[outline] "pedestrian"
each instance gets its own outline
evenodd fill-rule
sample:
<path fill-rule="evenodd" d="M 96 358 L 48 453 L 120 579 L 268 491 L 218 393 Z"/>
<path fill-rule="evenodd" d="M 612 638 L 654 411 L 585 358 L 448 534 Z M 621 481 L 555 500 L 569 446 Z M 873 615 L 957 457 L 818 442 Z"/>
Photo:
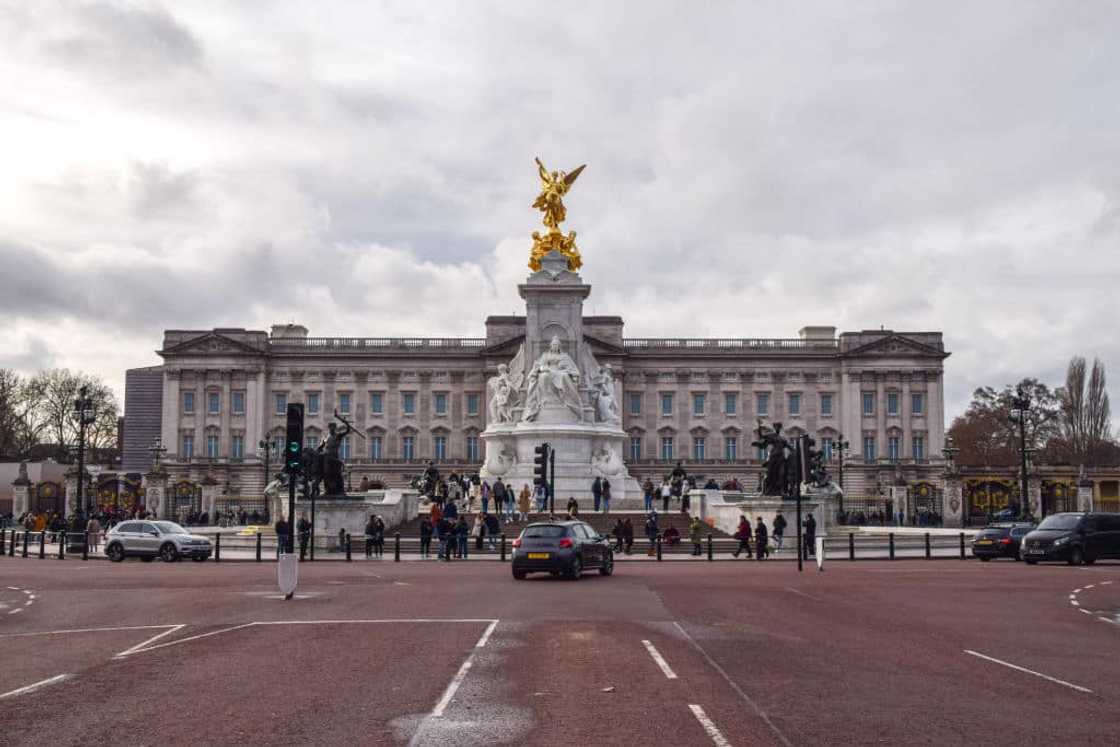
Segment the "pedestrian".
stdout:
<path fill-rule="evenodd" d="M 364 530 L 365 538 L 365 557 L 369 558 L 372 556 L 374 545 L 374 535 L 376 528 L 373 514 L 371 514 L 368 519 L 367 523 Z"/>
<path fill-rule="evenodd" d="M 449 520 L 445 517 L 441 517 L 436 527 L 436 531 L 437 539 L 439 543 L 438 556 L 440 560 L 447 561 L 451 561 L 451 547 L 453 527 Z"/>
<path fill-rule="evenodd" d="M 757 523 L 755 530 L 756 554 L 756 560 L 760 561 L 765 559 L 768 554 L 767 535 L 767 528 L 761 516 L 758 516 Z"/>
<path fill-rule="evenodd" d="M 288 546 L 289 528 L 288 521 L 281 515 L 275 524 L 275 530 L 277 537 L 277 549 L 278 553 L 291 552 Z"/>
<path fill-rule="evenodd" d="M 89 537 L 90 550 L 97 552 L 99 548 L 102 526 L 95 515 L 88 520 L 86 527 Z"/>
<path fill-rule="evenodd" d="M 467 559 L 468 549 L 469 527 L 467 523 L 465 515 L 460 515 L 458 521 L 455 526 L 456 548 L 455 558 Z"/>
<path fill-rule="evenodd" d="M 422 558 L 426 558 L 430 556 L 430 551 L 431 537 L 433 529 L 433 525 L 428 517 L 423 517 L 421 521 L 419 529 L 420 535 L 420 554 Z"/>
<path fill-rule="evenodd" d="M 693 516 L 689 526 L 689 532 L 690 540 L 693 546 L 692 556 L 702 556 L 702 536 L 703 526 L 698 516 Z"/>
<path fill-rule="evenodd" d="M 498 519 L 495 514 L 484 514 L 486 534 L 488 543 L 491 550 L 495 550 L 497 538 L 501 531 Z"/>
<path fill-rule="evenodd" d="M 536 486 L 536 493 L 537 509 L 538 513 L 545 513 L 547 509 L 547 505 L 548 493 L 543 483 Z"/>
<path fill-rule="evenodd" d="M 777 549 L 781 550 L 783 546 L 784 532 L 787 525 L 787 522 L 781 512 L 778 512 L 773 521 L 773 535 Z"/>
<path fill-rule="evenodd" d="M 521 522 L 527 522 L 529 513 L 531 508 L 531 492 L 528 484 L 524 484 L 518 499 L 518 515 L 517 520 Z"/>
<path fill-rule="evenodd" d="M 662 510 L 667 513 L 669 510 L 669 504 L 672 493 L 672 487 L 667 476 L 666 478 L 665 476 L 660 487 L 660 492 L 662 500 Z"/>
<path fill-rule="evenodd" d="M 337 551 L 341 553 L 345 552 L 347 535 L 346 536 L 346 531 L 343 527 L 339 529 L 337 544 Z"/>
<path fill-rule="evenodd" d="M 500 478 L 495 483 L 492 490 L 492 496 L 495 508 L 495 512 L 501 520 L 504 509 L 504 505 L 506 498 L 507 488 Z"/>
<path fill-rule="evenodd" d="M 579 510 L 578 503 L 574 496 L 570 496 L 567 505 L 567 510 L 569 519 L 577 518 L 579 514 Z"/>
<path fill-rule="evenodd" d="M 657 512 L 651 512 L 648 516 L 645 525 L 645 531 L 649 544 L 648 555 L 652 557 L 655 553 L 656 542 L 660 532 L 658 525 Z"/>
<path fill-rule="evenodd" d="M 385 527 L 383 519 L 379 516 L 374 516 L 373 550 L 377 558 L 383 558 Z"/>
<path fill-rule="evenodd" d="M 812 513 L 809 513 L 804 521 L 804 543 L 803 558 L 807 559 L 811 556 L 815 556 L 815 544 L 816 522 Z"/>
<path fill-rule="evenodd" d="M 602 494 L 602 481 L 600 477 L 596 476 L 592 483 L 591 488 L 593 499 L 593 509 L 595 513 L 599 513 L 600 509 Z"/>
<path fill-rule="evenodd" d="M 691 485 L 690 478 L 686 478 L 682 481 L 681 490 L 681 512 L 687 515 L 690 511 L 690 495 Z"/>
<path fill-rule="evenodd" d="M 615 543 L 614 552 L 622 552 L 623 546 L 623 537 L 624 527 L 621 519 L 616 519 L 615 524 L 611 531 L 612 536 L 614 537 Z"/>
<path fill-rule="evenodd" d="M 512 486 L 507 486 L 505 508 L 506 506 L 506 518 L 507 522 L 514 522 L 517 509 L 517 501 L 518 497 Z"/>
<path fill-rule="evenodd" d="M 312 527 L 310 522 L 307 518 L 306 513 L 302 513 L 297 526 L 299 536 L 300 552 L 300 561 L 304 560 L 309 542 L 311 538 Z"/>
<path fill-rule="evenodd" d="M 624 553 L 628 555 L 631 554 L 634 538 L 634 530 L 631 519 L 632 518 L 628 517 L 623 521 L 623 531 Z"/>
<path fill-rule="evenodd" d="M 602 498 L 603 514 L 609 514 L 610 510 L 611 492 L 611 486 L 608 479 L 604 479 L 602 482 Z"/>
<path fill-rule="evenodd" d="M 480 553 L 483 549 L 485 534 L 485 526 L 484 519 L 481 512 L 475 514 L 471 530 L 471 534 L 474 538 L 476 551 Z"/>
<path fill-rule="evenodd" d="M 480 489 L 482 512 L 486 515 L 489 511 L 489 505 L 491 498 L 492 489 L 488 481 L 483 480 L 481 484 Z"/>
<path fill-rule="evenodd" d="M 647 514 L 653 511 L 653 500 L 655 488 L 650 478 L 648 476 L 642 485 L 644 505 L 644 511 Z"/>
<path fill-rule="evenodd" d="M 752 533 L 751 526 L 745 515 L 741 515 L 737 530 L 735 536 L 739 543 L 737 549 L 733 552 L 733 556 L 737 558 L 741 552 L 745 550 L 748 559 L 752 556 L 751 537 Z"/>

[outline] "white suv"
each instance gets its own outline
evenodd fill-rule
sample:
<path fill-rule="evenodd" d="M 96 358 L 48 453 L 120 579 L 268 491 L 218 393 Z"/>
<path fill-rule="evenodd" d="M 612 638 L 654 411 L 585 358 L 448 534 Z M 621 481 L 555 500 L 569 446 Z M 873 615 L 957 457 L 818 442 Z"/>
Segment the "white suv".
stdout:
<path fill-rule="evenodd" d="M 147 562 L 157 557 L 172 563 L 182 557 L 190 557 L 196 561 L 205 561 L 211 555 L 211 543 L 206 537 L 190 534 L 182 527 L 174 522 L 146 520 L 132 520 L 119 523 L 108 531 L 105 538 L 105 554 L 111 561 L 119 562 L 130 556 L 139 557 Z"/>

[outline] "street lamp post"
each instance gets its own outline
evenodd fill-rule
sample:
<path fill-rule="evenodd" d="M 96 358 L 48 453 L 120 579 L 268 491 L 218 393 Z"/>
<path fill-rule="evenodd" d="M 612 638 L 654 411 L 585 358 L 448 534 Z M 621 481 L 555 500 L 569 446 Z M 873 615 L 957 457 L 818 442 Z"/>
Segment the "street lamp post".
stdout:
<path fill-rule="evenodd" d="M 953 474 L 955 469 L 954 462 L 957 455 L 961 449 L 955 447 L 954 438 L 950 435 L 946 435 L 944 446 L 941 450 L 946 463 L 945 467 L 946 477 Z M 962 506 L 962 516 L 970 516 L 971 510 Z M 944 503 L 941 507 L 942 516 L 944 516 Z M 961 495 L 962 502 L 966 496 Z M 942 498 L 944 501 L 944 493 Z"/>
<path fill-rule="evenodd" d="M 88 395 L 88 387 L 84 385 L 79 388 L 79 396 L 74 402 L 74 413 L 79 425 L 78 458 L 77 505 L 78 511 L 85 511 L 86 515 L 92 515 L 92 496 L 89 496 L 90 505 L 86 505 L 84 497 L 84 478 L 85 470 L 84 459 L 86 427 L 94 423 L 96 419 L 96 413 L 92 399 Z"/>
<path fill-rule="evenodd" d="M 1028 498 L 1028 468 L 1027 464 L 1028 454 L 1026 439 L 1026 423 L 1031 404 L 1030 393 L 1021 383 L 1011 401 L 1012 414 L 1009 418 L 1010 422 L 1019 426 L 1020 452 L 1020 518 L 1024 518 L 1030 514 L 1030 508 Z M 1039 511 L 1041 519 L 1044 511 L 1040 501 Z"/>
<path fill-rule="evenodd" d="M 258 452 L 263 461 L 263 469 L 264 487 L 268 487 L 270 471 L 270 453 L 271 445 L 266 439 L 261 439 L 258 444 Z"/>
<path fill-rule="evenodd" d="M 839 510 L 843 515 L 844 509 L 844 454 L 846 450 L 850 445 L 841 432 L 833 448 L 837 449 L 838 465 L 838 478 L 841 491 L 839 498 Z"/>

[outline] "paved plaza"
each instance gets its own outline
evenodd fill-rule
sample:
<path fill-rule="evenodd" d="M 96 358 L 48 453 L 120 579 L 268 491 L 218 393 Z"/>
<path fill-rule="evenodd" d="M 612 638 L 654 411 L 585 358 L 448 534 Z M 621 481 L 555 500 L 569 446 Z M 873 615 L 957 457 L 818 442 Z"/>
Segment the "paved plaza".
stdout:
<path fill-rule="evenodd" d="M 1113 665 L 1120 653 L 1120 565 L 1026 567 L 1018 563 L 900 562 L 835 563 L 799 574 L 793 563 L 629 563 L 610 578 L 587 575 L 579 583 L 543 577 L 516 583 L 503 563 L 303 563 L 297 598 L 286 602 L 277 595 L 275 563 L 88 563 L 0 558 L 0 742 L 75 744 L 289 743 L 444 744 L 591 742 L 602 744 L 776 744 L 965 743 L 995 732 L 1000 743 L 1033 743 L 1052 736 L 1074 743 L 1112 743 L 1120 726 L 1120 684 Z"/>

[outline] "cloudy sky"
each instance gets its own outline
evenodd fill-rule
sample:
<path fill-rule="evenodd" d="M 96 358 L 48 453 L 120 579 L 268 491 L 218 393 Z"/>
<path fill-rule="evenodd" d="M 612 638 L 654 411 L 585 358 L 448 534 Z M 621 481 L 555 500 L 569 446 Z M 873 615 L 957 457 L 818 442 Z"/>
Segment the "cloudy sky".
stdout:
<path fill-rule="evenodd" d="M 1111 370 L 1113 399 L 1120 402 L 1120 300 L 1120 5 L 1094 2 L 820 3 L 251 2 L 94 3 L 0 0 L 0 308 L 4 331 L 0 368 L 70 367 L 100 373 L 123 393 L 124 368 L 154 364 L 163 329 L 305 323 L 315 335 L 481 335 L 485 315 L 523 310 L 514 287 L 525 275 L 530 233 L 537 226 L 535 154 L 553 169 L 589 164 L 567 201 L 594 291 L 587 311 L 624 315 L 629 336 L 794 336 L 802 325 L 944 331 L 947 347 L 947 410 L 961 412 L 973 388 L 1034 375 L 1058 384 L 1070 354 L 1102 357 Z"/>

